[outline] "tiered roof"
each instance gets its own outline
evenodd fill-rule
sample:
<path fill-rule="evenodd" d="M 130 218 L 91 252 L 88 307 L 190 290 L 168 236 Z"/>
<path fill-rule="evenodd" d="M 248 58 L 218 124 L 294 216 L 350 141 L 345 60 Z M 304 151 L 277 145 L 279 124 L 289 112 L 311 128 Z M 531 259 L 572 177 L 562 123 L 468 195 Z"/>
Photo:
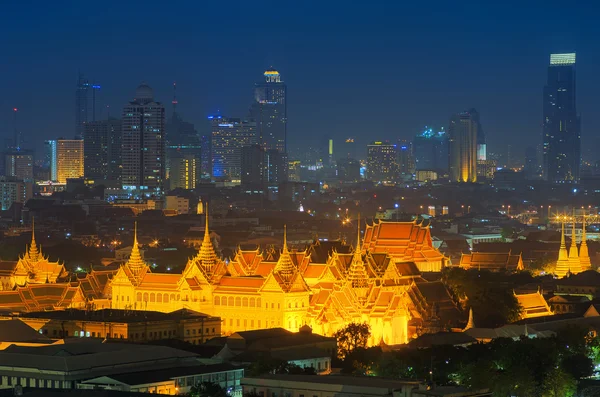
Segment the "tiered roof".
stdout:
<path fill-rule="evenodd" d="M 515 293 L 515 297 L 522 308 L 522 317 L 527 318 L 538 317 L 552 315 L 554 314 L 547 303 L 540 291 L 532 293 L 518 294 Z"/>
<path fill-rule="evenodd" d="M 460 264 L 460 266 L 466 269 L 475 268 L 479 270 L 485 270 L 498 271 L 502 270 L 515 271 L 519 271 L 524 269 L 521 254 L 503 253 L 474 252 L 467 254 L 462 254 Z"/>

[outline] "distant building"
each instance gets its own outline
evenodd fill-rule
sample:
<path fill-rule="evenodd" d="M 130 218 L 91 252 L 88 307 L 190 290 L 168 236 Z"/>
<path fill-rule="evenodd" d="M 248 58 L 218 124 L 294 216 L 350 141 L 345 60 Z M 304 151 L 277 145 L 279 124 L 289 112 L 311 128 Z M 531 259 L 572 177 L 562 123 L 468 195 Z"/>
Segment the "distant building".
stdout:
<path fill-rule="evenodd" d="M 105 180 L 116 181 L 120 180 L 121 162 L 121 148 L 122 124 L 120 119 L 107 119 L 109 120 L 88 122 L 84 127 L 85 134 L 84 145 L 84 175 L 87 180 Z"/>
<path fill-rule="evenodd" d="M 358 158 L 355 139 L 352 137 L 348 137 L 350 138 L 346 138 L 339 151 L 337 152 L 339 153 L 338 158 L 341 159 L 358 159 Z"/>
<path fill-rule="evenodd" d="M 449 169 L 451 182 L 477 182 L 477 140 L 478 134 L 477 130 L 479 122 L 478 114 L 477 116 L 468 112 L 464 112 L 453 116 L 450 121 L 450 126 L 448 130 L 449 136 Z"/>
<path fill-rule="evenodd" d="M 33 169 L 33 164 L 34 160 L 32 151 L 28 150 L 17 150 L 13 151 L 4 152 L 4 176 L 11 177 L 31 182 L 34 178 Z"/>
<path fill-rule="evenodd" d="M 395 182 L 398 177 L 398 173 L 399 169 L 398 164 L 398 155 L 397 146 L 388 142 L 375 141 L 367 146 L 367 179 L 376 182 Z"/>
<path fill-rule="evenodd" d="M 557 183 L 572 182 L 577 182 L 579 177 L 581 158 L 581 143 L 580 118 L 577 112 L 576 103 L 576 73 L 575 69 L 576 53 L 565 53 L 563 54 L 551 54 L 548 68 L 547 81 L 543 94 L 543 150 L 544 176 L 546 180 Z"/>
<path fill-rule="evenodd" d="M 439 173 L 445 173 L 448 169 L 448 138 L 446 133 L 443 128 L 439 131 L 435 132 L 432 128 L 425 127 L 424 131 L 416 136 L 413 141 L 413 151 L 416 170 L 428 170 L 435 171 Z"/>
<path fill-rule="evenodd" d="M 521 254 L 501 253 L 493 253 L 474 252 L 467 254 L 462 254 L 460 262 L 460 266 L 467 270 L 470 269 L 485 270 L 505 272 L 508 271 L 520 271 L 524 270 L 523 260 L 522 259 Z"/>
<path fill-rule="evenodd" d="M 84 140 L 71 140 L 59 139 L 47 141 L 47 144 L 50 151 L 50 164 L 51 180 L 60 183 L 66 183 L 67 178 L 82 178 L 84 175 Z"/>
<path fill-rule="evenodd" d="M 338 177 L 341 181 L 348 182 L 357 182 L 361 180 L 361 176 L 360 171 L 361 165 L 359 161 L 353 158 L 342 158 L 337 161 L 337 169 Z"/>
<path fill-rule="evenodd" d="M 287 167 L 288 162 L 286 153 L 281 152 L 277 150 L 272 149 L 266 151 L 265 156 L 265 168 L 267 179 L 267 184 L 270 186 L 276 186 L 288 180 L 288 171 Z"/>
<path fill-rule="evenodd" d="M 276 70 L 272 68 L 264 71 L 264 82 L 255 83 L 254 94 L 254 101 L 251 107 L 251 116 L 256 122 L 258 131 L 258 141 L 266 150 L 270 150 L 274 149 L 282 153 L 287 153 L 287 88 L 285 84 L 281 79 L 280 73 Z"/>
<path fill-rule="evenodd" d="M 199 180 L 197 173 L 199 170 L 198 163 L 200 160 L 196 154 L 192 153 L 175 153 L 169 160 L 170 164 L 169 177 L 169 186 L 171 190 L 179 188 L 189 190 L 195 189 L 197 181 Z"/>
<path fill-rule="evenodd" d="M 537 157 L 537 151 L 535 147 L 528 146 L 525 150 L 525 158 L 524 171 L 526 179 L 534 179 L 539 178 L 540 173 L 539 170 L 540 169 Z"/>
<path fill-rule="evenodd" d="M 0 177 L 0 202 L 2 210 L 9 210 L 13 203 L 20 203 L 24 204 L 33 197 L 33 183 L 30 181 L 24 181 L 20 179 L 8 177 Z"/>
<path fill-rule="evenodd" d="M 221 116 L 210 116 L 212 133 L 211 148 L 212 176 L 213 180 L 241 181 L 241 170 L 242 148 L 248 146 L 258 143 L 257 138 L 257 124 L 253 121 L 249 121 L 236 118 L 225 118 Z"/>
<path fill-rule="evenodd" d="M 399 140 L 397 147 L 398 161 L 397 160 L 399 173 L 402 175 L 412 175 L 415 171 L 415 161 L 413 151 L 412 143 L 404 140 Z"/>
<path fill-rule="evenodd" d="M 482 179 L 493 180 L 494 176 L 497 169 L 497 164 L 496 160 L 490 159 L 485 160 L 477 160 L 477 177 L 480 177 Z"/>
<path fill-rule="evenodd" d="M 92 89 L 90 84 L 83 74 L 79 73 L 75 97 L 76 108 L 75 109 L 75 136 L 81 140 L 83 137 L 85 125 L 89 120 L 89 97 Z"/>
<path fill-rule="evenodd" d="M 122 119 L 122 184 L 124 188 L 149 194 L 162 194 L 164 190 L 165 174 L 165 107 L 154 99 L 153 89 L 144 82 L 137 88 L 134 100 L 123 108 Z"/>
<path fill-rule="evenodd" d="M 189 214 L 189 199 L 182 197 L 168 195 L 170 196 L 166 196 L 165 205 L 165 209 L 171 210 L 175 210 L 179 214 Z"/>
<path fill-rule="evenodd" d="M 258 144 L 254 144 L 252 145 L 243 147 L 241 153 L 241 185 L 243 190 L 250 191 L 263 192 L 266 184 L 264 173 L 265 153 L 263 148 Z"/>

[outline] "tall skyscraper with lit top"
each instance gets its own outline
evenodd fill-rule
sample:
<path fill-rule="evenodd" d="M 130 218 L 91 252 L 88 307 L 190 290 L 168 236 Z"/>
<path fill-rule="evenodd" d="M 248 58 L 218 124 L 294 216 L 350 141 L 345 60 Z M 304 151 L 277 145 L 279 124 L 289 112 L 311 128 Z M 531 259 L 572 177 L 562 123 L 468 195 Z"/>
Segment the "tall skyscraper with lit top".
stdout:
<path fill-rule="evenodd" d="M 263 146 L 265 150 L 271 150 L 275 149 L 282 153 L 287 153 L 287 108 L 286 97 L 287 87 L 281 79 L 280 73 L 276 70 L 272 68 L 264 72 L 265 82 L 255 83 L 254 94 L 254 102 L 251 108 L 251 115 L 257 124 L 259 139 L 259 143 Z"/>
<path fill-rule="evenodd" d="M 575 69 L 576 53 L 563 53 L 561 54 L 551 54 L 546 85 L 543 92 L 543 152 L 544 176 L 546 180 L 558 183 L 577 182 L 579 178 L 581 155 L 580 128 L 580 119 L 576 109 L 576 73 Z"/>
<path fill-rule="evenodd" d="M 451 118 L 448 131 L 449 139 L 449 172 L 451 181 L 456 182 L 477 182 L 477 144 L 479 117 L 467 111 L 455 115 Z"/>
<path fill-rule="evenodd" d="M 165 109 L 162 104 L 154 100 L 153 89 L 144 82 L 137 88 L 135 99 L 123 108 L 122 119 L 122 184 L 124 188 L 148 195 L 154 194 L 159 195 L 164 192 L 165 168 L 165 141 L 164 137 L 165 125 Z"/>

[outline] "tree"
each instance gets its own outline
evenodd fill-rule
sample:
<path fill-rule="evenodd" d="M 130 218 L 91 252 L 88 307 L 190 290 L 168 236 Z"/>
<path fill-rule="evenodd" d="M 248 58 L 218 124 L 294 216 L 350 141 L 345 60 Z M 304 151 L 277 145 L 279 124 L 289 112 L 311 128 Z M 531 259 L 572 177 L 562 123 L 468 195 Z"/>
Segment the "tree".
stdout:
<path fill-rule="evenodd" d="M 359 347 L 366 347 L 370 336 L 370 326 L 366 323 L 351 323 L 344 327 L 338 330 L 334 335 L 337 340 L 338 357 L 343 359 Z"/>
<path fill-rule="evenodd" d="M 577 382 L 571 375 L 559 367 L 554 367 L 547 373 L 543 383 L 543 397 L 569 397 L 573 396 L 577 389 Z"/>
<path fill-rule="evenodd" d="M 210 382 L 202 382 L 192 387 L 188 395 L 190 397 L 228 397 L 226 390 L 225 390 L 217 384 Z"/>

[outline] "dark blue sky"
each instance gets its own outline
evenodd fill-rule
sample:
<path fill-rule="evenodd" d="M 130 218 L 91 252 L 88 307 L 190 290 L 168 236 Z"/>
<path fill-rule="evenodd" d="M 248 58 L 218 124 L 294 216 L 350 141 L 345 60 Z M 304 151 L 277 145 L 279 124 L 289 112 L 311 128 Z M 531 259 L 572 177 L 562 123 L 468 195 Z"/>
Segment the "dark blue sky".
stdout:
<path fill-rule="evenodd" d="M 0 130 L 4 136 L 12 132 L 12 107 L 20 108 L 20 126 L 30 144 L 39 148 L 43 139 L 74 134 L 74 92 L 78 69 L 103 87 L 99 102 L 111 106 L 111 115 L 117 115 L 143 79 L 155 88 L 155 98 L 170 105 L 173 80 L 178 82 L 179 111 L 203 132 L 207 130 L 206 116 L 220 109 L 225 116 L 245 116 L 252 97 L 252 85 L 271 64 L 279 70 L 288 86 L 288 130 L 290 145 L 307 143 L 328 134 L 337 139 L 355 135 L 362 145 L 373 139 L 411 138 L 423 125 L 446 125 L 450 114 L 473 106 L 479 110 L 491 150 L 506 153 L 506 144 L 512 144 L 514 156 L 523 156 L 519 146 L 536 145 L 541 139 L 541 99 L 549 53 L 577 51 L 578 107 L 581 114 L 584 158 L 600 159 L 594 150 L 598 145 L 600 74 L 600 26 L 596 20 L 600 9 L 591 2 L 534 2 L 440 1 L 415 2 L 389 1 L 218 1 L 71 1 L 50 2 L 20 0 L 3 4 L 0 16 L 0 36 L 3 40 L 0 87 Z"/>

